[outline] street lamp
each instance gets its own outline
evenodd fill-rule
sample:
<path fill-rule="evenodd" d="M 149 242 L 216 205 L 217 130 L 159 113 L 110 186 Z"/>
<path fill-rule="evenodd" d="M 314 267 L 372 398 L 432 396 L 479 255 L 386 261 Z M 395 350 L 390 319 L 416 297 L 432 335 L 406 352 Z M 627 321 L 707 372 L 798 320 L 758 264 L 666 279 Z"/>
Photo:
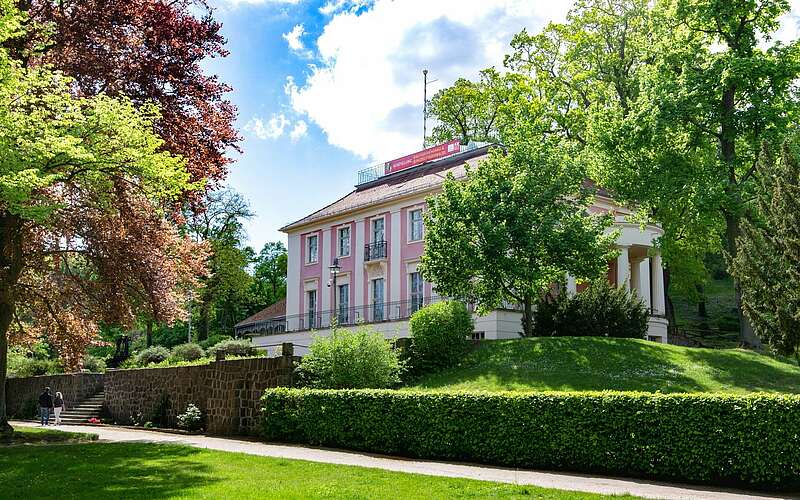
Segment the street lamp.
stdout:
<path fill-rule="evenodd" d="M 336 282 L 338 274 L 341 269 L 338 258 L 334 258 L 331 266 L 329 266 L 331 277 L 331 281 L 329 281 L 329 285 L 332 281 L 333 293 L 333 303 L 332 314 L 332 318 L 336 317 L 338 316 L 333 316 L 337 314 L 336 302 L 337 296 L 337 287 Z"/>

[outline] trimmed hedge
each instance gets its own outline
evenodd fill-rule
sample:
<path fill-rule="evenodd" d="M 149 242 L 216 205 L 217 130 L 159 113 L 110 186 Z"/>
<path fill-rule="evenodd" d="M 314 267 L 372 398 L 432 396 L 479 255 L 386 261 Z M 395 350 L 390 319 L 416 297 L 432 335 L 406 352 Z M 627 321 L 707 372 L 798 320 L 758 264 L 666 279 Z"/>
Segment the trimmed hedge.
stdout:
<path fill-rule="evenodd" d="M 325 390 L 276 388 L 267 390 L 262 398 L 264 434 L 267 439 L 312 444 L 431 459 L 465 460 L 496 465 L 624 475 L 709 483 L 739 484 L 772 489 L 800 489 L 800 395 L 749 395 L 663 394 L 624 392 L 543 393 L 455 393 L 378 390 Z"/>

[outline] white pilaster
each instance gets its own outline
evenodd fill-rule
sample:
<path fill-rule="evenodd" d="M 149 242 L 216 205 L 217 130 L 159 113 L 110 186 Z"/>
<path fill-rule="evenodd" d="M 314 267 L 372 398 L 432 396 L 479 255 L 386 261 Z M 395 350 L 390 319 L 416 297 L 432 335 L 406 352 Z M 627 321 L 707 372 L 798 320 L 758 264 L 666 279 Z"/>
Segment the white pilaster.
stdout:
<path fill-rule="evenodd" d="M 390 284 L 389 297 L 385 300 L 393 302 L 402 300 L 401 296 L 401 245 L 402 241 L 401 222 L 401 210 L 391 212 L 391 240 L 390 276 Z"/>
<path fill-rule="evenodd" d="M 329 267 L 332 263 L 331 240 L 331 231 L 329 227 L 322 230 L 322 244 L 321 279 L 321 292 L 320 311 L 329 311 L 331 308 L 331 290 L 327 285 L 330 278 L 330 272 Z M 327 326 L 327 316 L 321 320 Z"/>
<path fill-rule="evenodd" d="M 652 268 L 653 282 L 653 315 L 663 315 L 666 313 L 663 275 L 663 271 L 660 253 L 655 253 L 650 259 Z"/>
<path fill-rule="evenodd" d="M 573 296 L 577 293 L 577 290 L 576 279 L 572 276 L 568 274 L 567 276 L 566 289 L 568 295 Z"/>
<path fill-rule="evenodd" d="M 641 297 L 641 292 L 640 285 L 641 287 L 640 278 L 641 260 L 636 260 L 630 259 L 629 255 L 630 275 L 630 289 Z"/>
<path fill-rule="evenodd" d="M 355 247 L 353 250 L 355 253 L 355 258 L 354 281 L 351 285 L 355 295 L 353 305 L 356 307 L 364 306 L 363 301 L 364 298 L 363 289 L 365 285 L 364 278 L 364 250 L 365 244 L 364 223 L 364 219 L 360 219 L 355 222 L 356 227 L 355 232 Z"/>
<path fill-rule="evenodd" d="M 299 328 L 299 319 L 295 316 L 301 313 L 300 296 L 300 289 L 301 285 L 300 280 L 301 252 L 300 240 L 301 241 L 299 233 L 288 235 L 288 244 L 287 249 L 288 253 L 287 272 L 286 308 L 287 322 L 287 330 L 291 331 Z"/>
<path fill-rule="evenodd" d="M 650 259 L 647 258 L 638 264 L 639 270 L 639 283 L 637 288 L 639 292 L 639 294 L 648 310 L 651 308 L 651 291 L 650 268 Z"/>
<path fill-rule="evenodd" d="M 627 290 L 630 290 L 630 266 L 628 253 L 631 248 L 628 246 L 620 246 L 620 254 L 617 259 L 617 287 L 623 287 Z"/>

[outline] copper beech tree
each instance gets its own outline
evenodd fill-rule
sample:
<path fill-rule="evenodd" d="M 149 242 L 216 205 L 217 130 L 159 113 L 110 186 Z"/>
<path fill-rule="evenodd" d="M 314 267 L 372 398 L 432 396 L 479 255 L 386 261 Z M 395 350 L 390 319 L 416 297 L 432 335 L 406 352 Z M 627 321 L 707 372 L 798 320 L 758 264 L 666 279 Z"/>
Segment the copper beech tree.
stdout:
<path fill-rule="evenodd" d="M 0 199 L 0 435 L 10 435 L 5 409 L 5 383 L 8 341 L 25 342 L 44 334 L 60 353 L 67 368 L 78 367 L 84 348 L 94 340 L 101 322 L 129 326 L 138 308 L 145 307 L 160 321 L 171 321 L 182 315 L 185 287 L 194 286 L 205 268 L 206 248 L 182 236 L 161 207 L 170 206 L 186 194 L 203 188 L 203 182 L 193 182 L 185 159 L 166 150 L 166 143 L 154 131 L 162 116 L 153 104 L 139 105 L 124 97 L 113 98 L 102 94 L 92 97 L 75 96 L 70 79 L 41 65 L 26 65 L 14 56 L 14 44 L 29 24 L 11 0 L 0 0 Z"/>

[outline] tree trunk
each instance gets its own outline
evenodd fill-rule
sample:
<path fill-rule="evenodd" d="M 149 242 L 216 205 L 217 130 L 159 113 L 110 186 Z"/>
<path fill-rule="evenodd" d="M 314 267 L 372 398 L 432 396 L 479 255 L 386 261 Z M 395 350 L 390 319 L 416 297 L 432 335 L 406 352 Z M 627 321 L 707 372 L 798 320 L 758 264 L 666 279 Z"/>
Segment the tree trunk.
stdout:
<path fill-rule="evenodd" d="M 739 280 L 734 278 L 735 296 L 735 301 L 739 323 L 739 337 L 740 343 L 744 346 L 752 348 L 760 348 L 762 345 L 760 340 L 753 330 L 748 318 L 743 313 L 741 287 Z M 740 219 L 734 215 L 726 214 L 726 242 L 727 250 L 731 259 L 735 258 L 737 251 L 736 242 L 740 229 Z"/>
<path fill-rule="evenodd" d="M 533 319 L 532 302 L 529 296 L 524 298 L 523 302 L 524 310 L 522 319 L 523 333 L 523 337 L 533 337 Z"/>
<path fill-rule="evenodd" d="M 210 312 L 211 306 L 210 302 L 210 297 L 203 297 L 203 301 L 201 305 L 200 318 L 200 324 L 198 330 L 197 338 L 198 342 L 202 341 L 207 339 L 209 335 L 210 325 Z"/>
<path fill-rule="evenodd" d="M 152 318 L 147 320 L 146 329 L 146 347 L 149 347 L 148 348 L 152 346 L 152 334 L 153 322 Z"/>
<path fill-rule="evenodd" d="M 699 297 L 698 306 L 698 316 L 702 318 L 707 318 L 707 313 L 706 302 L 705 297 L 704 286 L 698 283 L 697 288 L 698 293 Z"/>
<path fill-rule="evenodd" d="M 15 309 L 14 287 L 18 280 L 23 268 L 22 228 L 22 221 L 16 216 L 5 212 L 0 214 L 0 440 L 9 441 L 13 435 L 13 429 L 8 423 L 6 411 L 6 386 L 7 364 L 8 332 L 14 317 Z"/>
<path fill-rule="evenodd" d="M 10 441 L 13 436 L 13 428 L 8 424 L 6 409 L 6 382 L 7 360 L 7 333 L 13 317 L 13 305 L 8 303 L 0 303 L 0 441 Z"/>

